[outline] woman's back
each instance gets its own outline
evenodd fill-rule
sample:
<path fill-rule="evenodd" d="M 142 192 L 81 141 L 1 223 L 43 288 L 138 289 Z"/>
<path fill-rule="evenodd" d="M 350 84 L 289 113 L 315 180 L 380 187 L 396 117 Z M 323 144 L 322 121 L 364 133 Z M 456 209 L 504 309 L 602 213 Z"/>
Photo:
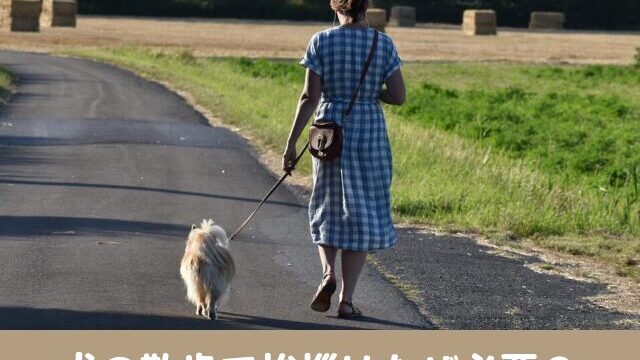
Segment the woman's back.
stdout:
<path fill-rule="evenodd" d="M 348 102 L 357 86 L 367 57 L 372 45 L 375 30 L 370 28 L 335 27 L 315 34 L 311 40 L 305 56 L 301 63 L 321 77 L 323 81 L 323 102 Z M 401 63 L 392 40 L 382 32 L 379 37 L 377 49 L 364 84 L 360 90 L 358 102 L 378 102 L 384 81 L 400 67 Z"/>

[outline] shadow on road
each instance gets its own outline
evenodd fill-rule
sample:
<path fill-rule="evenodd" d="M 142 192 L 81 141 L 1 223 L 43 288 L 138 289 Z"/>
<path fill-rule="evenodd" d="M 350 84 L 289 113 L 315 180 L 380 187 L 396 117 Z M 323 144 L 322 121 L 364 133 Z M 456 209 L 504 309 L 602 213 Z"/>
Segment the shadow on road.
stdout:
<path fill-rule="evenodd" d="M 341 321 L 345 321 L 351 324 L 357 324 L 361 326 L 365 326 L 367 324 L 374 324 L 383 325 L 391 327 L 398 327 L 410 330 L 436 330 L 439 328 L 434 324 L 426 319 L 426 326 L 418 326 L 405 323 L 401 323 L 387 320 L 380 319 L 364 315 L 361 319 L 345 320 L 339 320 Z M 340 319 L 336 316 L 327 316 L 327 318 Z"/>
<path fill-rule="evenodd" d="M 191 228 L 186 225 L 181 225 L 110 219 L 71 217 L 29 216 L 0 216 L 0 236 L 17 237 L 46 236 L 56 235 L 73 236 L 104 234 L 111 236 L 122 236 L 145 235 L 177 237 L 183 237 Z"/>
<path fill-rule="evenodd" d="M 136 314 L 113 312 L 86 312 L 58 309 L 44 309 L 13 307 L 0 307 L 0 330 L 118 330 L 122 329 L 133 330 L 153 329 L 158 330 L 244 330 L 269 328 L 311 330 L 342 330 L 357 329 L 354 327 L 311 323 L 277 319 L 221 313 L 219 320 L 215 321 L 184 317 L 158 315 Z"/>
<path fill-rule="evenodd" d="M 204 193 L 198 192 L 146 187 L 108 184 L 82 183 L 58 182 L 50 182 L 27 180 L 4 179 L 0 178 L 0 184 L 28 185 L 37 186 L 51 186 L 70 187 L 87 188 L 104 189 L 149 192 L 154 192 L 166 194 L 180 195 L 219 199 L 243 202 L 257 203 L 261 201 L 260 199 L 225 195 Z M 291 202 L 273 201 L 267 201 L 267 204 L 275 205 L 279 205 L 297 208 L 306 208 L 306 206 Z"/>
<path fill-rule="evenodd" d="M 11 146 L 3 146 L 5 137 L 0 136 L 0 167 L 19 166 L 26 166 L 38 164 L 52 164 L 60 160 L 48 155 L 46 157 L 42 155 L 42 152 L 36 151 L 32 151 L 29 149 L 21 149 Z"/>

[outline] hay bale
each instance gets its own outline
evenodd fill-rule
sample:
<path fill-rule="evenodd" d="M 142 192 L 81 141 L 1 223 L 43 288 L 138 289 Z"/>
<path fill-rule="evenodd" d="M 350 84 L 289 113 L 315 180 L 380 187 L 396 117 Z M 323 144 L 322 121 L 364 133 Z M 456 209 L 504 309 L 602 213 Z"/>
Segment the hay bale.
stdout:
<path fill-rule="evenodd" d="M 36 32 L 40 30 L 39 20 L 42 7 L 42 0 L 2 0 L 0 3 L 0 28 L 12 31 L 25 31 Z"/>
<path fill-rule="evenodd" d="M 42 14 L 40 20 L 41 26 L 46 27 L 75 27 L 76 25 L 77 4 L 76 0 L 44 0 Z"/>
<path fill-rule="evenodd" d="M 369 26 L 379 31 L 383 32 L 385 31 L 385 27 L 387 23 L 387 14 L 385 9 L 373 8 L 369 8 L 366 13 L 366 19 Z"/>
<path fill-rule="evenodd" d="M 545 30 L 560 30 L 564 29 L 564 25 L 566 20 L 564 14 L 559 12 L 532 12 L 529 27 L 530 29 Z"/>
<path fill-rule="evenodd" d="M 491 10 L 465 10 L 463 18 L 463 31 L 469 35 L 497 35 L 497 19 L 495 11 Z"/>
<path fill-rule="evenodd" d="M 414 7 L 406 6 L 393 6 L 391 9 L 391 13 L 389 21 L 389 24 L 393 26 L 410 27 L 414 27 L 416 23 L 416 12 Z"/>

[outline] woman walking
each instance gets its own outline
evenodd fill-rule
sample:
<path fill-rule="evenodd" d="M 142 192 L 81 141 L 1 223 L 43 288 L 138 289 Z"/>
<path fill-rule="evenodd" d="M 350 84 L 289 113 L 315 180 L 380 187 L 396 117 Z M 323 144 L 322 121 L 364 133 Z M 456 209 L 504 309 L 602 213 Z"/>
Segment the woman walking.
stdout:
<path fill-rule="evenodd" d="M 313 113 L 317 109 L 315 121 L 333 121 L 342 127 L 344 135 L 343 147 L 339 157 L 328 161 L 313 158 L 313 190 L 309 207 L 309 217 L 312 240 L 318 247 L 324 276 L 310 306 L 313 310 L 323 312 L 330 310 L 332 296 L 337 287 L 335 268 L 337 254 L 341 252 L 342 285 L 338 315 L 342 318 L 359 318 L 363 314 L 352 302 L 354 291 L 368 252 L 392 247 L 397 243 L 397 237 L 391 218 L 390 188 L 392 179 L 392 160 L 384 115 L 379 101 L 400 106 L 405 100 L 405 86 L 400 69 L 401 63 L 392 40 L 386 34 L 378 33 L 372 60 L 349 116 L 344 116 L 358 86 L 368 56 L 373 46 L 376 31 L 363 24 L 369 0 L 331 0 L 330 5 L 341 25 L 313 35 L 301 64 L 306 68 L 306 80 L 283 158 L 283 170 L 291 171 L 295 162 L 297 141 Z"/>

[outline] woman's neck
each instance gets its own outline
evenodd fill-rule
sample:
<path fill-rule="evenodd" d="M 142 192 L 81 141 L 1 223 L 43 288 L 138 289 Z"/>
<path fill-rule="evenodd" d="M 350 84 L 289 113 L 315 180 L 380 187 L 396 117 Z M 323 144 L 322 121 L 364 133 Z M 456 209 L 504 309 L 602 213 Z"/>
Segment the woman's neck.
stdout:
<path fill-rule="evenodd" d="M 345 22 L 340 24 L 340 27 L 347 28 L 366 28 L 368 27 L 361 22 Z"/>
<path fill-rule="evenodd" d="M 341 14 L 337 15 L 339 19 L 340 27 L 349 28 L 366 28 L 368 27 L 361 22 L 363 21 L 355 21 L 354 19 Z"/>

